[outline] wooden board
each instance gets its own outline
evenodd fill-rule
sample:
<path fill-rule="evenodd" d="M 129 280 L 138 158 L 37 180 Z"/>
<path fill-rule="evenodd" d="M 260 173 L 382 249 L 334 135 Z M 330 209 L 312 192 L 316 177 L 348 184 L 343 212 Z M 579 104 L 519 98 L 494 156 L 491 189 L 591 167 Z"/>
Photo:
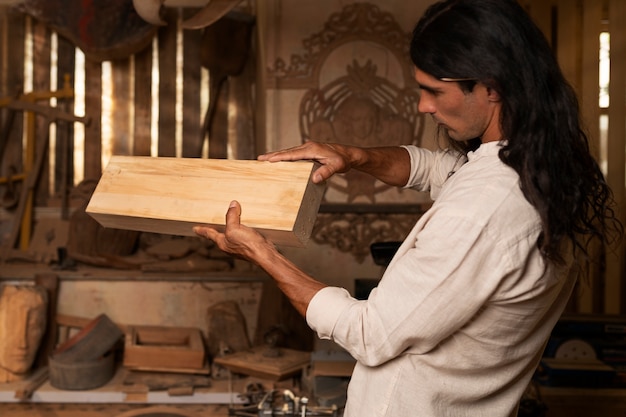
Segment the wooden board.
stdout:
<path fill-rule="evenodd" d="M 214 358 L 214 363 L 222 366 L 233 372 L 256 377 L 277 381 L 296 375 L 309 365 L 310 361 L 310 352 L 299 351 L 285 348 L 279 348 L 280 355 L 276 356 L 268 355 L 269 349 L 267 346 L 258 346 L 245 351 L 238 352 L 220 357 Z"/>
<path fill-rule="evenodd" d="M 199 224 L 207 224 L 222 230 L 225 223 L 225 215 L 231 200 L 238 200 L 242 206 L 241 224 L 255 228 L 276 244 L 303 248 L 309 239 L 325 186 L 313 184 L 309 179 L 315 166 L 314 162 L 281 162 L 273 163 L 249 160 L 236 160 L 127 156 L 112 156 L 85 211 L 105 227 L 187 236 L 194 236 L 192 227 Z"/>
<path fill-rule="evenodd" d="M 153 326 L 128 326 L 125 338 L 123 365 L 127 367 L 137 369 L 165 370 L 170 369 L 180 370 L 184 369 L 188 370 L 195 369 L 202 371 L 205 367 L 205 351 L 200 329 L 192 328 Z"/>

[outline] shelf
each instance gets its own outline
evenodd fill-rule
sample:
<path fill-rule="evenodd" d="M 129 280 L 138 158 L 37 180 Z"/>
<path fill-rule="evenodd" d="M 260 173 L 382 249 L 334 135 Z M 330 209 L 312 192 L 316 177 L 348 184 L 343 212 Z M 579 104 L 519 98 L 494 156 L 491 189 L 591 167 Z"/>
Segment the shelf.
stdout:
<path fill-rule="evenodd" d="M 15 403 L 19 402 L 42 403 L 97 403 L 101 404 L 120 403 L 167 404 L 242 404 L 239 393 L 244 392 L 247 385 L 251 382 L 251 378 L 233 378 L 232 381 L 227 380 L 211 380 L 211 387 L 196 387 L 192 395 L 171 395 L 166 391 L 149 391 L 143 386 L 123 384 L 127 369 L 120 367 L 112 379 L 108 383 L 101 387 L 89 390 L 63 390 L 53 387 L 48 380 L 35 391 L 30 399 L 25 402 L 15 398 L 15 392 L 29 382 L 29 380 L 19 381 L 8 383 L 0 383 L 0 403 Z M 232 384 L 232 391 L 228 386 Z"/>
<path fill-rule="evenodd" d="M 60 280 L 98 280 L 121 281 L 177 281 L 184 280 L 188 281 L 219 282 L 257 282 L 269 279 L 263 272 L 184 272 L 147 272 L 139 270 L 97 268 L 86 266 L 80 266 L 73 269 L 57 269 L 50 265 L 31 263 L 5 263 L 0 265 L 0 280 L 32 280 L 37 274 L 53 274 L 58 276 Z"/>

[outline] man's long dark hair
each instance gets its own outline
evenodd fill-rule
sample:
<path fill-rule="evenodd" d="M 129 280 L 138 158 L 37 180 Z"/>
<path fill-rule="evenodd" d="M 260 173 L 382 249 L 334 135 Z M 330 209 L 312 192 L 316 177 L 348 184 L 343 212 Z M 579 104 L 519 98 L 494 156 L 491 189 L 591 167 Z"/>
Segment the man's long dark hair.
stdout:
<path fill-rule="evenodd" d="M 605 243 L 610 243 L 624 231 L 615 214 L 612 194 L 597 163 L 589 151 L 588 139 L 581 126 L 578 100 L 572 87 L 565 79 L 546 38 L 515 0 L 447 0 L 432 5 L 415 27 L 411 43 L 411 59 L 417 68 L 437 78 L 458 78 L 475 80 L 498 92 L 502 103 L 500 124 L 506 144 L 500 151 L 499 158 L 519 174 L 521 188 L 528 201 L 538 210 L 542 223 L 542 234 L 538 244 L 545 259 L 559 263 L 563 260 L 562 246 L 568 240 L 587 255 L 591 239 L 598 238 Z"/>

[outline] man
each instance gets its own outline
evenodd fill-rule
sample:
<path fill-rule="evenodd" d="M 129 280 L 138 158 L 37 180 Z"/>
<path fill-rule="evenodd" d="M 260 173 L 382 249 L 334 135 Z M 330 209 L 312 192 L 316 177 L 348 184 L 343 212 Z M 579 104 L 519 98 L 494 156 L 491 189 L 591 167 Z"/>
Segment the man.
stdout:
<path fill-rule="evenodd" d="M 411 146 L 367 148 L 309 142 L 295 148 L 263 155 L 259 159 L 269 161 L 315 159 L 323 165 L 312 175 L 315 182 L 322 182 L 334 174 L 356 168 L 392 185 L 428 190 L 436 200 L 411 231 L 368 300 L 358 301 L 342 289 L 327 286 L 308 276 L 286 259 L 262 236 L 238 222 L 242 208 L 234 201 L 227 211 L 225 234 L 206 227 L 197 227 L 195 232 L 216 242 L 223 250 L 254 262 L 268 272 L 321 338 L 332 339 L 358 360 L 348 390 L 345 416 L 516 416 L 519 401 L 541 357 L 546 342 L 574 287 L 578 268 L 574 260 L 584 258 L 590 237 L 610 243 L 612 234 L 622 230 L 611 209 L 611 194 L 597 165 L 589 153 L 587 139 L 580 127 L 576 96 L 563 77 L 543 35 L 514 0 L 448 0 L 431 5 L 414 29 L 410 53 L 421 92 L 419 111 L 429 113 L 449 142 L 450 148 L 433 152 Z"/>

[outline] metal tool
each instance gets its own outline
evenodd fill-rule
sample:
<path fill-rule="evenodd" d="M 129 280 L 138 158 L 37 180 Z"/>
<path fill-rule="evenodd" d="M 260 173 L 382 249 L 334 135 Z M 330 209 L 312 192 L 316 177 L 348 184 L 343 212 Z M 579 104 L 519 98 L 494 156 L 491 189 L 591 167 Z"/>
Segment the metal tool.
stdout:
<path fill-rule="evenodd" d="M 262 417 L 286 416 L 301 417 L 307 417 L 325 416 L 338 417 L 338 407 L 334 405 L 330 407 L 309 406 L 309 399 L 306 397 L 298 397 L 290 390 L 286 389 L 282 390 L 278 389 L 274 389 L 266 392 L 260 389 L 259 384 L 252 386 L 248 386 L 247 392 L 241 395 L 248 400 L 249 405 L 237 406 L 231 406 L 229 409 L 229 416 L 240 417 L 251 417 L 255 416 Z"/>

